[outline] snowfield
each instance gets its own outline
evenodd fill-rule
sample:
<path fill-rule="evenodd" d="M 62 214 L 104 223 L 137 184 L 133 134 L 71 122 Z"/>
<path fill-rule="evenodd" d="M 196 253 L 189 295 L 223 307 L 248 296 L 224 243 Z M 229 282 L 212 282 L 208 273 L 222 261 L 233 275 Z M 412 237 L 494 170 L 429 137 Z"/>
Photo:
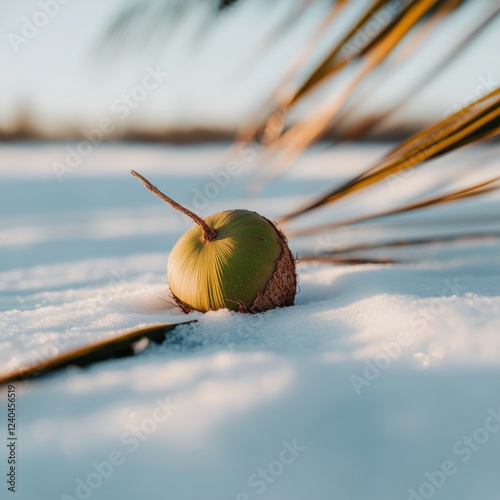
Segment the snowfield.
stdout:
<path fill-rule="evenodd" d="M 498 500 L 500 488 L 500 238 L 472 240 L 355 253 L 356 257 L 393 258 L 394 264 L 338 265 L 301 263 L 298 269 L 300 288 L 294 307 L 250 316 L 223 311 L 185 316 L 174 307 L 167 293 L 166 264 L 170 248 L 191 223 L 147 192 L 128 172 L 134 167 L 165 192 L 203 216 L 227 208 L 249 208 L 273 219 L 375 162 L 389 145 L 353 144 L 308 152 L 289 172 L 268 184 L 257 198 L 244 191 L 253 166 L 251 150 L 239 152 L 240 171 L 228 173 L 226 146 L 101 145 L 74 167 L 63 172 L 53 162 L 64 162 L 69 144 L 18 143 L 0 145 L 0 369 L 3 373 L 133 327 L 197 319 L 195 324 L 180 327 L 160 346 L 149 346 L 132 358 L 106 362 L 84 370 L 71 370 L 16 385 L 18 434 L 16 500 L 93 499 L 251 500 L 255 499 L 322 500 L 463 499 Z M 377 188 L 297 220 L 294 227 L 383 210 L 401 202 L 435 194 L 498 175 L 500 145 L 466 149 L 391 180 Z M 500 233 L 498 193 L 481 198 L 392 218 L 385 223 L 367 223 L 313 237 L 289 240 L 292 251 L 301 254 L 357 243 L 485 231 Z M 1 498 L 7 498 L 7 448 L 2 446 L 0 466 L 2 473 Z M 1 421 L 5 423 L 7 390 L 2 387 Z"/>

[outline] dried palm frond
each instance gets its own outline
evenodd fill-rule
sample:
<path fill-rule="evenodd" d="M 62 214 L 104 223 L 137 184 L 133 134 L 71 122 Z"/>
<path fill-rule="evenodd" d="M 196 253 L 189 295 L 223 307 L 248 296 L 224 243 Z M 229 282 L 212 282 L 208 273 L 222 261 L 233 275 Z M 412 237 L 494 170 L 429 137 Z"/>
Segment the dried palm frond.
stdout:
<path fill-rule="evenodd" d="M 468 23 L 454 39 L 433 54 L 434 58 L 429 57 L 422 63 L 426 65 L 420 68 L 419 74 L 410 82 L 401 89 L 400 96 L 395 96 L 391 103 L 380 113 L 374 116 L 367 117 L 363 120 L 356 122 L 349 128 L 336 133 L 332 130 L 337 141 L 350 141 L 358 139 L 368 134 L 407 103 L 410 98 L 444 72 L 483 32 L 497 17 L 500 13 L 500 5 L 492 5 L 490 10 L 485 10 L 479 18 Z M 437 30 L 440 26 L 440 19 L 433 28 Z M 359 99 L 359 107 L 363 107 L 363 101 Z M 403 72 L 407 69 L 404 65 L 399 71 Z M 351 106 L 349 111 L 353 112 L 354 106 Z M 407 65 L 412 63 L 408 60 Z M 458 11 L 453 14 L 458 15 Z M 443 10 L 447 7 L 443 6 Z M 424 38 L 421 42 L 425 42 Z"/>
<path fill-rule="evenodd" d="M 441 245 L 451 243 L 496 242 L 500 237 L 500 232 L 482 232 L 454 235 L 436 236 L 432 237 L 398 240 L 375 243 L 355 244 L 311 254 L 298 255 L 298 260 L 302 263 L 319 263 L 338 264 L 342 265 L 349 264 L 353 265 L 366 264 L 396 264 L 402 262 L 391 257 L 365 257 L 350 256 L 350 254 L 375 250 L 386 250 L 397 248 L 405 248 L 419 246 Z M 410 261 L 406 260 L 404 262 L 407 263 Z"/>
<path fill-rule="evenodd" d="M 277 102 L 264 127 L 265 131 L 272 130 L 275 134 L 266 134 L 266 143 L 273 142 L 267 149 L 265 157 L 261 164 L 268 166 L 267 158 L 273 159 L 267 169 L 266 176 L 267 180 L 277 176 L 304 150 L 335 124 L 339 125 L 353 108 L 352 99 L 361 86 L 388 58 L 401 44 L 402 40 L 411 40 L 411 50 L 416 50 L 426 37 L 425 32 L 432 23 L 434 29 L 444 20 L 456 11 L 464 2 L 451 0 L 410 2 L 403 3 L 397 13 L 392 12 L 389 22 L 364 45 L 359 50 L 349 49 L 352 45 L 352 38 L 369 23 L 373 20 L 373 15 L 388 5 L 386 1 L 375 0 L 358 21 L 335 46 L 299 89 Z M 295 104 L 311 94 L 325 81 L 331 81 L 341 70 L 349 72 L 349 78 L 336 91 L 330 101 L 317 107 L 311 116 L 300 121 L 281 134 L 284 129 L 288 110 Z M 458 42 L 451 43 L 449 48 L 443 50 L 443 60 L 450 62 L 474 39 L 474 35 L 481 31 L 499 11 L 498 6 L 486 11 L 476 30 L 465 30 L 466 34 L 458 34 Z M 435 63 L 428 71 L 423 70 L 420 78 L 423 84 L 438 73 Z M 373 127 L 374 123 L 368 121 L 357 126 L 356 137 L 367 128 Z M 249 129 L 244 129 L 243 139 L 247 141 L 257 129 L 255 124 Z M 251 187 L 254 191 L 262 187 L 263 182 L 254 180 Z M 343 137 L 336 133 L 337 139 Z M 397 109 L 397 102 L 392 109 Z M 438 64 L 444 68 L 445 64 Z M 389 107 L 387 114 L 391 112 Z"/>
<path fill-rule="evenodd" d="M 314 32 L 313 36 L 291 62 L 288 69 L 280 79 L 270 97 L 266 99 L 257 113 L 249 122 L 243 125 L 237 133 L 236 144 L 251 141 L 260 133 L 260 141 L 265 144 L 270 143 L 282 132 L 285 126 L 284 112 L 286 112 L 285 105 L 288 96 L 290 92 L 289 87 L 292 80 L 312 55 L 319 41 L 338 14 L 349 0 L 340 0 L 333 3 L 327 14 L 321 21 Z M 277 36 L 280 30 L 275 30 L 272 35 L 273 38 Z M 258 54 L 259 58 L 262 53 L 263 47 L 262 46 Z M 310 0 L 305 0 L 306 6 L 310 4 Z M 270 114 L 269 109 L 274 109 Z M 269 45 L 269 41 L 264 45 Z M 264 120 L 265 124 L 261 125 Z"/>
<path fill-rule="evenodd" d="M 500 89 L 495 89 L 483 97 L 461 110 L 418 133 L 392 150 L 373 167 L 301 208 L 283 217 L 280 222 L 285 222 L 307 212 L 338 200 L 348 195 L 405 171 L 419 166 L 424 162 L 442 155 L 472 142 L 497 134 L 500 130 Z"/>
<path fill-rule="evenodd" d="M 326 261 L 333 262 L 329 259 L 344 259 L 343 255 L 363 251 L 414 246 L 431 245 L 456 242 L 487 241 L 497 241 L 500 237 L 500 232 L 490 231 L 492 232 L 479 232 L 463 234 L 457 234 L 441 236 L 436 236 L 424 238 L 406 239 L 395 240 L 376 243 L 353 244 L 342 247 L 336 248 L 313 255 L 307 254 L 299 257 L 301 262 L 310 262 L 315 261 L 324 262 Z"/>
<path fill-rule="evenodd" d="M 276 102 L 276 106 L 284 112 L 297 103 L 356 59 L 360 59 L 361 63 L 358 69 L 348 85 L 346 91 L 336 101 L 344 105 L 349 94 L 375 69 L 387 58 L 398 45 L 425 16 L 429 14 L 429 19 L 442 18 L 454 11 L 463 2 L 440 0 L 409 1 L 396 3 L 386 0 L 374 0 L 371 6 L 362 12 L 358 20 L 331 50 L 305 81 L 292 93 L 285 93 L 283 97 Z M 381 21 L 376 20 L 379 25 L 379 31 L 370 36 L 368 27 L 378 13 L 379 17 L 385 7 L 388 18 L 385 25 L 381 25 Z M 323 120 L 331 120 L 339 110 L 334 105 L 328 113 L 324 109 L 322 114 Z M 361 33 L 369 40 L 360 46 L 354 40 Z M 309 126 L 313 122 L 311 118 L 311 123 L 303 124 L 304 128 Z M 324 129 L 319 128 L 318 135 Z M 281 95 L 278 90 L 277 95 Z"/>
<path fill-rule="evenodd" d="M 336 228 L 360 223 L 413 211 L 450 202 L 455 202 L 459 200 L 468 199 L 475 196 L 479 196 L 500 189 L 500 176 L 492 179 L 458 190 L 404 205 L 393 209 L 358 217 L 343 220 L 295 231 L 289 231 L 287 236 L 302 236 L 330 230 Z"/>
<path fill-rule="evenodd" d="M 325 253 L 325 254 L 314 256 L 305 255 L 298 258 L 299 263 L 304 262 L 311 262 L 326 263 L 344 265 L 376 264 L 380 264 L 384 265 L 389 264 L 394 264 L 399 263 L 393 259 L 387 258 L 372 258 L 354 257 L 348 258 L 338 257 L 335 255 L 330 255 Z"/>

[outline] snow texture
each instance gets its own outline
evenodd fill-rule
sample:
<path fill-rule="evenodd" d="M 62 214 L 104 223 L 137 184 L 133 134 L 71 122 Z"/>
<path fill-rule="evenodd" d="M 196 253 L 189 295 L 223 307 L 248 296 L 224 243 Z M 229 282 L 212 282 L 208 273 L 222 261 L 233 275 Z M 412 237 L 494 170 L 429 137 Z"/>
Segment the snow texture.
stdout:
<path fill-rule="evenodd" d="M 393 257 L 395 264 L 339 265 L 299 264 L 300 289 L 295 306 L 252 316 L 223 311 L 189 315 L 199 323 L 179 328 L 160 346 L 149 346 L 132 358 L 108 362 L 83 370 L 74 369 L 17 385 L 18 453 L 17 500 L 75 499 L 286 499 L 297 500 L 498 499 L 500 439 L 500 241 L 493 238 L 359 253 L 355 256 Z M 241 158 L 242 173 L 223 175 L 228 158 L 224 147 L 100 146 L 74 170 L 57 176 L 52 164 L 65 156 L 67 144 L 41 144 L 0 145 L 0 370 L 4 372 L 134 327 L 187 320 L 168 297 L 166 278 L 167 252 L 191 223 L 150 195 L 128 172 L 133 167 L 174 198 L 204 215 L 228 208 L 249 208 L 272 219 L 376 161 L 388 146 L 354 145 L 310 151 L 284 176 L 268 184 L 257 199 L 244 194 L 251 165 Z M 293 227 L 382 210 L 419 195 L 430 195 L 493 176 L 498 167 L 499 146 L 483 146 L 453 154 L 299 221 Z M 289 240 L 293 252 L 320 251 L 329 246 L 466 232 L 499 231 L 497 194 L 394 218 L 385 223 L 363 224 L 316 237 Z M 7 466 L 6 449 L 2 446 L 0 469 L 4 478 Z M 2 388 L 1 421 L 5 423 L 6 391 Z M 223 187 L 210 185 L 218 175 Z M 3 479 L 1 498 L 9 495 Z"/>

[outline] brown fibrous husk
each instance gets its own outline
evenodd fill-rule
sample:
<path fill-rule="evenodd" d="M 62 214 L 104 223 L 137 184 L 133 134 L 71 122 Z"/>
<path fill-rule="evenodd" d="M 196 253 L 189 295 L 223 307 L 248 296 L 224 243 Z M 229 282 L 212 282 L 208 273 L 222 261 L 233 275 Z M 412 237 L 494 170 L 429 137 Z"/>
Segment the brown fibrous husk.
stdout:
<path fill-rule="evenodd" d="M 249 308 L 242 303 L 237 312 L 250 313 L 258 313 L 280 307 L 286 307 L 294 305 L 297 285 L 297 279 L 295 263 L 295 259 L 288 246 L 287 238 L 281 230 L 273 222 L 267 221 L 273 226 L 277 233 L 280 241 L 282 252 L 277 262 L 276 268 L 264 291 L 258 294 L 253 304 Z"/>

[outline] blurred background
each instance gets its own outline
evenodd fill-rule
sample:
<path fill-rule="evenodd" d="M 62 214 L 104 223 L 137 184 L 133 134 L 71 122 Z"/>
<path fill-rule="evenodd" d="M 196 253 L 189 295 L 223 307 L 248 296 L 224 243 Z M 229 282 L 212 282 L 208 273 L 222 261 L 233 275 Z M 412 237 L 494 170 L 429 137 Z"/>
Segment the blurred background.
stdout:
<path fill-rule="evenodd" d="M 127 139 L 172 141 L 227 140 L 260 109 L 317 33 L 321 34 L 307 56 L 307 61 L 290 81 L 301 82 L 354 21 L 372 2 L 368 0 L 345 2 L 326 0 L 244 0 L 223 2 L 214 0 L 110 0 L 106 2 L 65 0 L 21 0 L 1 3 L 0 30 L 1 34 L 0 136 L 3 140 L 25 138 L 50 139 L 72 139 L 84 137 L 84 131 L 96 128 L 102 118 L 109 118 L 113 123 L 104 135 L 104 140 Z M 500 75 L 497 52 L 500 29 L 497 0 L 436 2 L 444 12 L 435 16 L 415 35 L 410 35 L 366 81 L 361 94 L 337 130 L 343 130 L 368 119 L 377 121 L 362 137 L 399 138 L 462 107 L 498 86 Z M 292 122 L 332 93 L 337 80 L 306 99 L 291 115 Z M 352 42 L 361 46 L 386 22 L 383 14 Z M 411 2 L 393 1 L 385 8 L 396 10 Z M 143 80 L 152 69 L 157 73 L 145 90 Z M 333 20 L 326 22 L 335 3 L 342 7 Z"/>

